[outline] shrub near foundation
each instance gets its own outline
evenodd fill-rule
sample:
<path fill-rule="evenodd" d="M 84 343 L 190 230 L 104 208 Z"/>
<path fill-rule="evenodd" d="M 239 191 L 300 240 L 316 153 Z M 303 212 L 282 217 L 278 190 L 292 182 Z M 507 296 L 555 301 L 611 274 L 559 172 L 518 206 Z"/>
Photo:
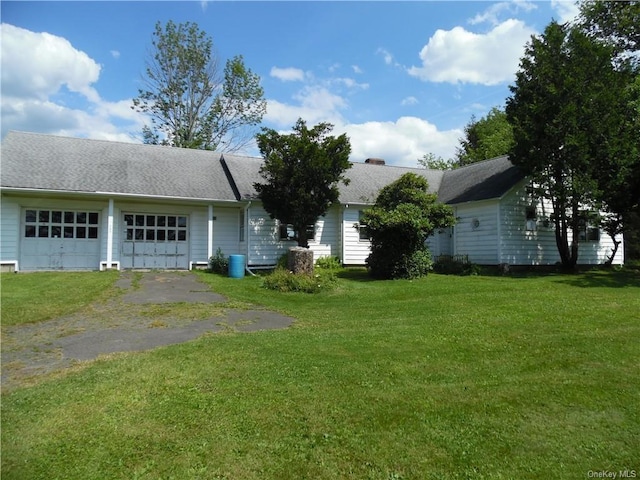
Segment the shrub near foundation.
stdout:
<path fill-rule="evenodd" d="M 295 274 L 288 269 L 276 268 L 272 273 L 263 278 L 263 287 L 272 290 L 283 292 L 293 292 L 316 293 L 333 289 L 337 285 L 337 280 L 335 274 L 329 271 L 325 271 L 318 269 L 313 275 L 299 274 Z"/>

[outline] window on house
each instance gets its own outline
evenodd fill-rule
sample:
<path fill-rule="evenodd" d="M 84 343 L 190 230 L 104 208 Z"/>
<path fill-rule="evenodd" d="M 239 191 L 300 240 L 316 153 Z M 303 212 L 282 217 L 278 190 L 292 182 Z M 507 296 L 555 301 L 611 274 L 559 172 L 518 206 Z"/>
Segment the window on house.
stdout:
<path fill-rule="evenodd" d="M 282 241 L 287 241 L 295 239 L 295 232 L 292 224 L 279 224 L 279 239 Z M 306 232 L 308 241 L 315 241 L 315 224 L 307 226 Z"/>
<path fill-rule="evenodd" d="M 525 211 L 526 223 L 526 230 L 531 231 L 535 231 L 537 228 L 537 212 L 535 206 L 527 206 Z"/>
<path fill-rule="evenodd" d="M 241 209 L 239 213 L 239 242 L 244 242 L 245 240 L 245 213 L 244 209 Z"/>
<path fill-rule="evenodd" d="M 359 240 L 362 241 L 370 241 L 370 237 L 367 226 L 366 225 L 362 223 L 362 218 L 364 214 L 363 210 L 358 212 L 359 218 L 358 226 L 359 236 Z"/>
<path fill-rule="evenodd" d="M 586 212 L 583 217 L 579 221 L 579 242 L 596 242 L 600 240 L 600 228 L 596 225 L 595 217 L 592 213 Z"/>
<path fill-rule="evenodd" d="M 99 216 L 98 212 L 81 212 L 54 210 L 45 210 L 27 209 L 24 216 L 25 224 L 24 235 L 28 238 L 52 238 L 85 239 L 98 239 Z"/>

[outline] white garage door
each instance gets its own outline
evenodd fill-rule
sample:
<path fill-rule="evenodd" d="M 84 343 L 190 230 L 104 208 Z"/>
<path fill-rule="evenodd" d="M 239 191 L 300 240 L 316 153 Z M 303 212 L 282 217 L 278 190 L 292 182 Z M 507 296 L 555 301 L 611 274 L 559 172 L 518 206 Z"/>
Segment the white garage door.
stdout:
<path fill-rule="evenodd" d="M 99 213 L 90 211 L 30 209 L 23 209 L 23 226 L 20 247 L 20 269 L 25 270 L 44 270 L 67 269 L 80 270 L 84 269 L 97 270 L 99 266 L 100 243 L 99 238 Z"/>
<path fill-rule="evenodd" d="M 188 269 L 188 219 L 187 215 L 124 213 L 124 238 L 122 249 L 121 264 L 123 268 L 176 269 Z"/>

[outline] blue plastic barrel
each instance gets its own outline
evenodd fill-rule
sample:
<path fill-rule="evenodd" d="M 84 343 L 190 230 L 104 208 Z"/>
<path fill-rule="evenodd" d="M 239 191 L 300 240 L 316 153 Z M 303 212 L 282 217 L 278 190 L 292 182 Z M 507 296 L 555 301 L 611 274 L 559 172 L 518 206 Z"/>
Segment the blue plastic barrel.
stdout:
<path fill-rule="evenodd" d="M 243 278 L 245 270 L 245 255 L 229 255 L 229 277 L 234 278 Z"/>

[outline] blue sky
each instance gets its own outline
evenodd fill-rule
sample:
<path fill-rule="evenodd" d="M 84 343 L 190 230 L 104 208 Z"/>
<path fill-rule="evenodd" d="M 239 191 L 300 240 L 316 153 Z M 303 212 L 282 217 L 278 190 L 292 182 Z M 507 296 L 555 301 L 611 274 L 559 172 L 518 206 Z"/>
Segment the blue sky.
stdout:
<path fill-rule="evenodd" d="M 531 35 L 541 33 L 550 20 L 569 21 L 578 11 L 573 1 L 516 1 L 507 2 L 465 1 L 381 2 L 270 1 L 154 2 L 40 2 L 2 1 L 1 137 L 10 129 L 138 143 L 145 118 L 130 109 L 131 101 L 139 91 L 156 21 L 195 22 L 212 37 L 223 67 L 226 59 L 243 54 L 246 66 L 261 77 L 268 108 L 262 125 L 286 132 L 300 116 L 312 125 L 325 120 L 335 125 L 334 134 L 348 133 L 352 146 L 352 161 L 362 161 L 368 157 L 382 157 L 391 165 L 417 166 L 417 159 L 430 152 L 448 159 L 454 155 L 464 128 L 474 114 L 479 119 L 495 106 L 503 106 L 526 44 Z M 260 155 L 254 146 L 244 153 Z"/>

